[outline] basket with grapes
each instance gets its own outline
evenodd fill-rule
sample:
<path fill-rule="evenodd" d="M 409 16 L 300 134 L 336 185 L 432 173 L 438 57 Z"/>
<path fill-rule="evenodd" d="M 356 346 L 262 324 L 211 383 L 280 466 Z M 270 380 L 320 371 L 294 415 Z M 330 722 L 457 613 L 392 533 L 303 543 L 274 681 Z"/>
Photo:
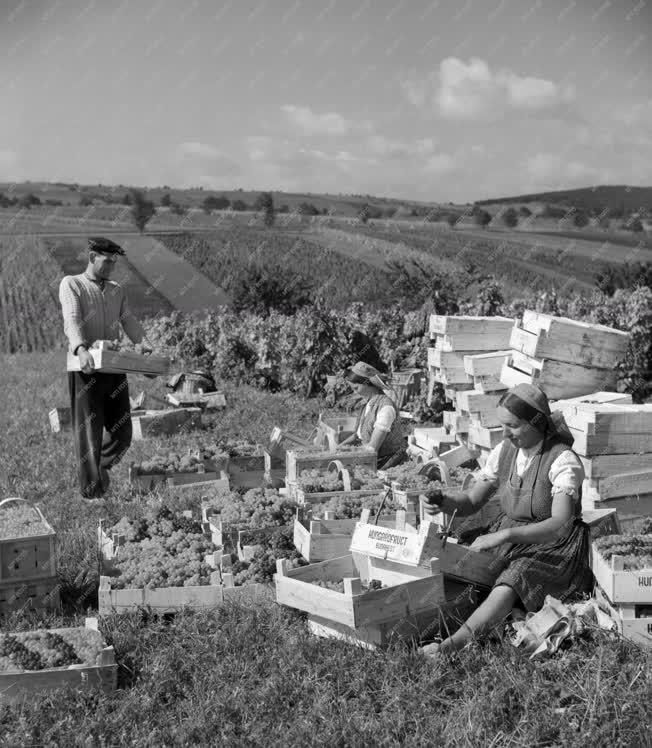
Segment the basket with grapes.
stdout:
<path fill-rule="evenodd" d="M 18 702 L 59 688 L 72 687 L 84 690 L 99 688 L 106 692 L 115 691 L 117 684 L 117 669 L 113 647 L 107 646 L 97 628 L 97 619 L 88 618 L 85 627 L 76 627 L 0 633 L 0 704 Z"/>
<path fill-rule="evenodd" d="M 56 608 L 59 602 L 56 561 L 56 533 L 38 508 L 24 499 L 12 497 L 0 501 L 0 614 L 27 607 L 42 608 Z"/>
<path fill-rule="evenodd" d="M 129 469 L 129 480 L 132 487 L 141 491 L 149 491 L 158 486 L 166 483 L 171 486 L 175 486 L 221 480 L 227 479 L 226 474 L 207 471 L 203 460 L 198 453 L 190 452 L 184 455 L 171 452 L 166 454 L 159 454 L 139 464 L 131 463 Z"/>

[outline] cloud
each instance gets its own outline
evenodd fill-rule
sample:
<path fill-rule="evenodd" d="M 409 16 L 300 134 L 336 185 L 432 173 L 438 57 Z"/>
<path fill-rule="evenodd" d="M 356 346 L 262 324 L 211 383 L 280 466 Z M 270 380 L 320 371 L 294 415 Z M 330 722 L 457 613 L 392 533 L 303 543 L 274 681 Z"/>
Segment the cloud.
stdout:
<path fill-rule="evenodd" d="M 401 84 L 407 98 L 415 107 L 432 109 L 445 118 L 467 120 L 478 118 L 485 120 L 501 118 L 507 112 L 533 113 L 560 116 L 570 114 L 569 104 L 574 100 L 574 90 L 569 86 L 561 86 L 550 80 L 521 76 L 509 70 L 492 71 L 487 62 L 479 58 L 471 58 L 468 63 L 455 57 L 448 57 L 441 61 L 439 71 L 420 78 L 410 76 Z"/>
<path fill-rule="evenodd" d="M 411 141 L 393 139 L 380 135 L 370 135 L 365 142 L 366 147 L 371 154 L 384 158 L 395 159 L 400 159 L 411 158 L 416 156 L 423 157 L 433 152 L 435 148 L 435 141 L 431 138 L 424 138 Z"/>
<path fill-rule="evenodd" d="M 446 153 L 441 153 L 429 157 L 424 164 L 424 170 L 431 174 L 436 174 L 440 175 L 447 174 L 458 168 L 459 162 L 454 156 Z"/>
<path fill-rule="evenodd" d="M 371 132 L 373 128 L 370 122 L 359 122 L 347 119 L 336 112 L 318 113 L 313 112 L 309 107 L 292 105 L 282 105 L 281 109 L 288 121 L 299 134 L 309 136 L 341 136 Z"/>
<path fill-rule="evenodd" d="M 171 176 L 165 179 L 168 184 L 170 179 L 181 186 L 203 186 L 209 189 L 226 189 L 229 185 L 229 179 L 243 174 L 241 166 L 215 146 L 197 141 L 186 141 L 177 145 L 174 150 L 171 169 Z"/>

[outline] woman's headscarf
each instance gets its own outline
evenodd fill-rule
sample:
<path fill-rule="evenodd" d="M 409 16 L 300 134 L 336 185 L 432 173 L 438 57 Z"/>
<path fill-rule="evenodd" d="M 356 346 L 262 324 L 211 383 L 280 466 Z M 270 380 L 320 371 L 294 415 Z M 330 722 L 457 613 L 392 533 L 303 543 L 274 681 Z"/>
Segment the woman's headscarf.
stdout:
<path fill-rule="evenodd" d="M 505 408 L 518 418 L 525 421 L 540 432 L 546 438 L 554 437 L 571 447 L 574 439 L 567 426 L 560 411 L 552 414 L 547 396 L 540 388 L 532 384 L 522 383 L 513 387 L 503 394 L 497 405 Z"/>
<path fill-rule="evenodd" d="M 391 385 L 384 375 L 371 365 L 360 361 L 347 369 L 345 373 L 345 378 L 349 381 L 355 383 L 368 383 L 375 387 L 380 391 L 388 395 L 392 400 L 396 400 L 396 395 Z"/>

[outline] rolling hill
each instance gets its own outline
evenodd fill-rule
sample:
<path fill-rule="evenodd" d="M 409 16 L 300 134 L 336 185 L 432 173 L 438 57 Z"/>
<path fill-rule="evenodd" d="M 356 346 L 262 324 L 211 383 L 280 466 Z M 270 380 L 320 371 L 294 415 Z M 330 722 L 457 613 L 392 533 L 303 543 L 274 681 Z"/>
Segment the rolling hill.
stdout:
<path fill-rule="evenodd" d="M 615 209 L 622 208 L 627 212 L 645 208 L 652 211 L 652 187 L 634 187 L 622 185 L 602 186 L 528 194 L 477 201 L 477 205 L 486 206 L 501 204 L 543 203 L 576 208 L 599 213 L 605 208 Z"/>

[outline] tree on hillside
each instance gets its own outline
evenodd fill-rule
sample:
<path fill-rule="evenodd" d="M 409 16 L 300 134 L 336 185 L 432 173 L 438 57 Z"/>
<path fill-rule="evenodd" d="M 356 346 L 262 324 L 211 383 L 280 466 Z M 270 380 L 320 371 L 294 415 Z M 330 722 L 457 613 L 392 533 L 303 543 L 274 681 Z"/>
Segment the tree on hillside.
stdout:
<path fill-rule="evenodd" d="M 576 227 L 581 228 L 587 226 L 589 222 L 589 218 L 583 210 L 580 210 L 575 213 L 573 218 L 573 222 Z"/>
<path fill-rule="evenodd" d="M 636 216 L 632 216 L 622 225 L 628 230 L 638 233 L 643 231 L 643 226 L 641 220 Z"/>
<path fill-rule="evenodd" d="M 79 201 L 79 205 L 82 207 L 86 207 L 94 205 L 94 201 L 90 196 L 86 195 L 82 195 Z"/>
<path fill-rule="evenodd" d="M 308 216 L 319 215 L 319 209 L 311 203 L 303 202 L 298 205 L 297 212 L 301 215 L 306 215 Z"/>
<path fill-rule="evenodd" d="M 366 203 L 359 208 L 356 216 L 359 222 L 363 224 L 367 223 L 369 219 L 369 212 L 370 206 Z"/>
<path fill-rule="evenodd" d="M 530 208 L 524 205 L 521 205 L 519 209 L 519 215 L 526 218 L 531 216 L 532 212 Z"/>
<path fill-rule="evenodd" d="M 241 199 L 237 199 L 232 202 L 231 206 L 234 211 L 245 211 L 249 210 L 249 206 Z"/>
<path fill-rule="evenodd" d="M 147 223 L 156 214 L 156 209 L 153 202 L 147 200 L 143 192 L 139 190 L 133 190 L 131 196 L 132 207 L 131 211 L 134 222 L 137 227 L 142 233 Z"/>
<path fill-rule="evenodd" d="M 172 200 L 169 192 L 166 192 L 168 193 L 163 194 L 160 200 L 160 205 L 163 207 L 170 207 L 172 203 Z"/>
<path fill-rule="evenodd" d="M 206 214 L 210 214 L 212 210 L 227 210 L 230 206 L 230 201 L 225 196 L 207 196 L 202 203 L 202 208 Z"/>
<path fill-rule="evenodd" d="M 450 228 L 454 228 L 458 220 L 459 216 L 453 213 L 448 213 L 445 218 L 445 219 L 448 224 Z"/>
<path fill-rule="evenodd" d="M 477 222 L 482 228 L 486 228 L 492 220 L 492 217 L 490 213 L 484 210 L 480 210 L 476 217 Z"/>
<path fill-rule="evenodd" d="M 517 227 L 518 221 L 518 215 L 516 211 L 512 206 L 506 210 L 502 216 L 502 219 L 505 225 L 511 228 Z"/>
<path fill-rule="evenodd" d="M 125 193 L 123 198 L 122 200 L 122 204 L 127 205 L 132 205 L 132 197 L 130 193 Z"/>
<path fill-rule="evenodd" d="M 27 209 L 31 209 L 32 206 L 40 206 L 42 203 L 39 197 L 31 193 L 27 193 L 19 202 L 20 206 Z"/>
<path fill-rule="evenodd" d="M 274 224 L 275 218 L 275 213 L 272 192 L 263 192 L 258 195 L 254 205 L 254 210 L 263 213 L 263 221 L 266 226 L 270 227 Z"/>

